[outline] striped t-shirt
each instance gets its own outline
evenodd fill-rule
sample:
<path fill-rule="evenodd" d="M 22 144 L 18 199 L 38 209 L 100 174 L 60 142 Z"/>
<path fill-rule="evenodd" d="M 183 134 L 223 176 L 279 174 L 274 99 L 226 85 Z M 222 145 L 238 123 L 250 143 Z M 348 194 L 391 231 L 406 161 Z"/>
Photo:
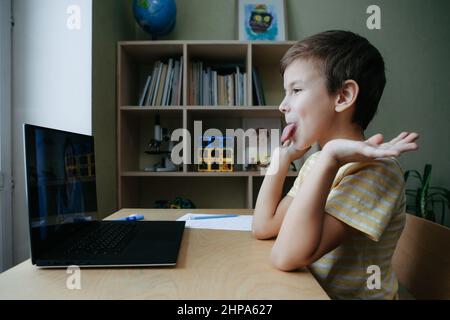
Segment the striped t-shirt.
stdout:
<path fill-rule="evenodd" d="M 403 171 L 395 158 L 385 158 L 367 162 L 348 163 L 338 170 L 327 199 L 325 211 L 332 216 L 360 231 L 357 235 L 353 236 L 338 247 L 309 266 L 310 270 L 331 298 L 336 299 L 397 299 L 398 282 L 392 267 L 391 261 L 397 242 L 405 225 L 405 191 L 403 175 Z M 321 151 L 310 156 L 302 167 L 288 195 L 294 197 L 302 181 L 314 165 Z"/>

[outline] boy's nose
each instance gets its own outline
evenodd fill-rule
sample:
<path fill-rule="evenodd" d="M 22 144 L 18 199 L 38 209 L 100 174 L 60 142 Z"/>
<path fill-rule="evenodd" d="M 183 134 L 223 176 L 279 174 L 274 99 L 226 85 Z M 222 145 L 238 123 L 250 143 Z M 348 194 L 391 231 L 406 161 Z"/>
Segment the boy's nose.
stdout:
<path fill-rule="evenodd" d="M 289 108 L 286 102 L 284 101 L 286 100 L 283 100 L 280 105 L 279 108 L 279 110 L 283 113 L 284 113 L 288 112 Z"/>

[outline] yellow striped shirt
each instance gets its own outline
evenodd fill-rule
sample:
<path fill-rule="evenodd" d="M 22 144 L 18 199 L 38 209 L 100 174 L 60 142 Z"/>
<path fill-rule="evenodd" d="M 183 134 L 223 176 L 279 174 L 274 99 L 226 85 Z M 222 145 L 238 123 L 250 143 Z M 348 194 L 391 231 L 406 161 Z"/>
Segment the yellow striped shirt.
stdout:
<path fill-rule="evenodd" d="M 396 158 L 384 158 L 369 162 L 349 163 L 341 167 L 337 173 L 328 196 L 325 209 L 326 213 L 360 231 L 358 235 L 354 236 L 309 266 L 310 270 L 332 299 L 397 299 L 398 282 L 392 267 L 391 261 L 397 242 L 405 225 L 405 189 L 402 169 Z M 304 178 L 314 165 L 321 151 L 310 156 L 302 167 L 288 195 L 294 197 Z M 377 275 L 380 281 L 377 283 Z"/>

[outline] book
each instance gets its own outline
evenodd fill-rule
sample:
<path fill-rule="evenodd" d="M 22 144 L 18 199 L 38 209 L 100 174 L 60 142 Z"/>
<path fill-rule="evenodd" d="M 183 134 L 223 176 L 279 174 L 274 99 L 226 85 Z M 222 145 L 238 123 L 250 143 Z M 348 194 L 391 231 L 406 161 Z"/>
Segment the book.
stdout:
<path fill-rule="evenodd" d="M 156 103 L 155 101 L 156 106 L 161 106 L 162 98 L 164 87 L 165 82 L 167 75 L 167 69 L 168 65 L 167 64 L 163 64 L 162 67 L 161 79 L 160 80 L 158 91 L 157 90 Z"/>
<path fill-rule="evenodd" d="M 227 102 L 228 106 L 233 106 L 234 104 L 234 88 L 233 77 L 232 75 L 228 75 L 226 76 L 227 90 Z"/>
<path fill-rule="evenodd" d="M 158 61 L 157 79 L 156 80 L 155 85 L 152 92 L 152 96 L 151 105 L 154 106 L 156 105 L 156 99 L 159 86 L 161 79 L 162 70 L 163 64 L 161 61 Z"/>
<path fill-rule="evenodd" d="M 239 79 L 240 75 L 239 66 L 236 66 L 236 71 L 234 75 L 235 92 L 236 98 L 235 96 L 236 101 L 236 105 L 239 106 L 241 105 L 241 92 L 239 83 Z"/>
<path fill-rule="evenodd" d="M 203 105 L 204 101 L 203 103 L 203 62 L 199 62 L 198 77 L 199 75 L 199 84 L 198 89 L 199 87 L 198 98 L 198 103 L 199 105 Z"/>
<path fill-rule="evenodd" d="M 151 100 L 153 95 L 154 89 L 156 82 L 157 78 L 158 68 L 160 61 L 156 61 L 154 65 L 152 75 L 152 79 L 149 88 L 148 92 L 144 105 L 147 106 L 151 104 Z"/>
<path fill-rule="evenodd" d="M 167 105 L 167 99 L 168 95 L 169 87 L 171 83 L 173 68 L 173 60 L 174 59 L 170 58 L 167 67 L 167 72 L 164 84 L 163 93 L 161 100 L 161 106 L 163 106 Z"/>
<path fill-rule="evenodd" d="M 261 81 L 259 77 L 259 76 L 258 72 L 256 68 L 253 68 L 252 72 L 253 80 L 253 90 L 255 94 L 256 92 L 256 105 L 264 106 L 265 104 L 265 99 Z M 255 104 L 255 100 L 253 103 Z"/>
<path fill-rule="evenodd" d="M 211 67 L 208 67 L 207 72 L 207 79 L 208 83 L 207 88 L 208 86 L 208 91 L 207 98 L 208 96 L 208 101 L 207 105 L 211 106 L 212 104 L 213 106 L 213 90 L 212 71 Z"/>
<path fill-rule="evenodd" d="M 218 99 L 217 76 L 217 71 L 213 71 L 213 104 L 214 106 L 218 106 Z"/>
<path fill-rule="evenodd" d="M 177 92 L 177 100 L 176 105 L 178 105 L 178 106 L 182 104 L 182 97 L 183 79 L 183 68 L 184 62 L 183 64 L 183 60 L 181 57 L 180 61 L 179 78 L 178 84 L 179 84 Z"/>
<path fill-rule="evenodd" d="M 242 74 L 243 84 L 243 93 L 241 103 L 243 106 L 247 105 L 247 79 L 248 81 L 246 72 Z"/>
<path fill-rule="evenodd" d="M 169 103 L 169 105 L 177 105 L 177 100 L 178 88 L 179 82 L 178 84 L 179 78 L 179 74 L 178 76 L 180 69 L 180 61 L 176 60 L 174 66 L 174 72 L 172 84 L 171 97 Z"/>
<path fill-rule="evenodd" d="M 142 91 L 141 96 L 139 100 L 139 106 L 143 107 L 145 99 L 148 94 L 150 84 L 152 76 L 150 74 L 147 78 L 146 84 L 145 85 Z"/>
<path fill-rule="evenodd" d="M 169 81 L 165 98 L 163 105 L 168 106 L 170 105 L 171 101 L 171 96 L 173 89 L 173 81 L 175 72 L 174 65 L 172 68 L 172 71 L 170 72 Z"/>

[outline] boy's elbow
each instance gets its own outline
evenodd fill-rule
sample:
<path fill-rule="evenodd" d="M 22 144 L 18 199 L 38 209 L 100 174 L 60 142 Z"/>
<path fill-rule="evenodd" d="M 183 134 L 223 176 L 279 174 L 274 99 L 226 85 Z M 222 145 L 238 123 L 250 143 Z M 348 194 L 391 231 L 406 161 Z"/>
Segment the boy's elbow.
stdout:
<path fill-rule="evenodd" d="M 272 250 L 270 259 L 271 261 L 272 266 L 279 270 L 288 272 L 293 271 L 300 269 L 306 268 L 309 264 L 309 262 L 305 259 L 300 259 L 292 257 L 286 254 L 280 253 L 274 250 Z"/>
<path fill-rule="evenodd" d="M 273 238 L 273 236 L 270 232 L 269 228 L 268 227 L 263 225 L 259 225 L 253 224 L 252 227 L 252 236 L 259 240 L 265 240 Z"/>
<path fill-rule="evenodd" d="M 253 237 L 257 239 L 258 240 L 263 240 L 267 239 L 267 237 L 263 229 L 258 227 L 252 226 L 252 233 Z"/>

